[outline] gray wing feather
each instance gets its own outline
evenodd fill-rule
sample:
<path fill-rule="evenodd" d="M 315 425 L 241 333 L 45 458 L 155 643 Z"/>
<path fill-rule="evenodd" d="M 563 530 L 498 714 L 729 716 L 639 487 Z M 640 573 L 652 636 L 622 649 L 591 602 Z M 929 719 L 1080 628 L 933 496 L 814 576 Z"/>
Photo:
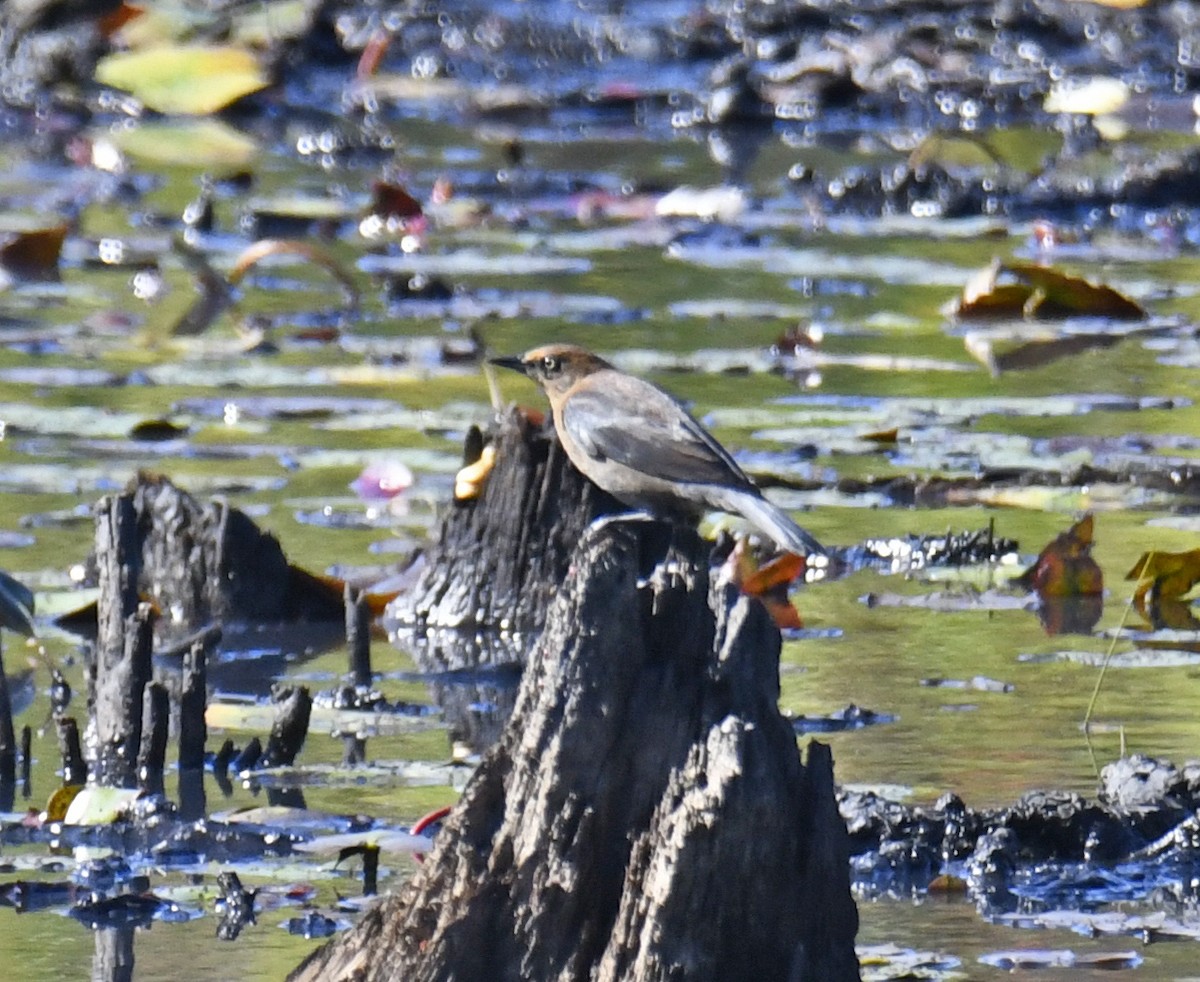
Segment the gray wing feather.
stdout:
<path fill-rule="evenodd" d="M 584 389 L 573 392 L 562 407 L 560 423 L 579 447 L 594 458 L 611 460 L 639 470 L 651 470 L 657 477 L 687 483 L 732 485 L 739 488 L 754 489 L 754 485 L 723 448 L 671 397 L 645 382 L 632 386 L 628 377 L 620 377 L 620 390 Z M 619 407 L 619 419 L 614 419 L 613 405 Z"/>

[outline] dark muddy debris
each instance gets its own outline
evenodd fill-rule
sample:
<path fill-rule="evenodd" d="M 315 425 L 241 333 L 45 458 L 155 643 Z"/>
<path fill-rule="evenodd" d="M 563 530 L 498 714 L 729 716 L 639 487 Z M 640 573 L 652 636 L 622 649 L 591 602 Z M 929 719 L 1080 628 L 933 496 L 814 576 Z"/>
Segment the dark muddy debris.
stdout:
<path fill-rule="evenodd" d="M 1096 800 L 1061 792 L 1031 792 L 1007 808 L 973 810 L 954 794 L 945 794 L 932 808 L 912 807 L 865 792 L 842 790 L 838 801 L 852 838 L 854 887 L 860 896 L 923 895 L 938 876 L 962 876 L 968 893 L 986 917 L 1033 916 L 1053 910 L 1091 910 L 1121 901 L 1159 905 L 1165 896 L 1184 903 L 1192 891 L 1190 871 L 1199 860 L 1195 813 L 1200 801 L 1200 768 L 1193 762 L 1180 769 L 1166 761 L 1136 755 L 1105 766 Z"/>

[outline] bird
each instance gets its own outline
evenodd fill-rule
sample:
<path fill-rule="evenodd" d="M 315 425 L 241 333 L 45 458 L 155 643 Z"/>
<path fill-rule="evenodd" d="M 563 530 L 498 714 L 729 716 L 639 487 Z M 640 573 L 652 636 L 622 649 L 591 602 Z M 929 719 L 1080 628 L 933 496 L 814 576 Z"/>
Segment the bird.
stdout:
<path fill-rule="evenodd" d="M 551 344 L 531 349 L 523 354 L 488 359 L 491 364 L 522 373 L 539 385 L 549 401 L 558 438 L 569 459 L 582 474 L 626 506 L 644 514 L 674 522 L 695 522 L 708 510 L 739 515 L 785 551 L 804 556 L 826 555 L 818 540 L 767 499 L 726 450 L 673 396 L 650 382 L 621 371 L 597 355 L 576 345 Z"/>

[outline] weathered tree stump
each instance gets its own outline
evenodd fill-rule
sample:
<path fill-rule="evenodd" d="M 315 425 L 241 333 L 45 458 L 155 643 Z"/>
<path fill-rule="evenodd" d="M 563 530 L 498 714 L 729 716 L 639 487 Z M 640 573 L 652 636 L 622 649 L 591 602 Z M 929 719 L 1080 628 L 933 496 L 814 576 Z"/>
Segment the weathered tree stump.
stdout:
<path fill-rule="evenodd" d="M 583 532 L 598 515 L 625 509 L 577 472 L 552 434 L 515 408 L 505 412 L 493 440 L 498 462 L 476 500 L 454 501 L 444 519 L 424 572 L 415 587 L 392 604 L 387 616 L 397 624 L 420 627 L 487 628 L 522 631 L 540 628 L 556 592 L 564 578 Z"/>
<path fill-rule="evenodd" d="M 13 723 L 12 706 L 2 652 L 0 652 L 0 806 L 11 811 L 15 800 L 16 768 L 18 749 L 15 729 Z"/>
<path fill-rule="evenodd" d="M 743 596 L 721 576 L 709 583 L 709 546 L 687 529 L 617 524 L 584 537 L 526 667 L 512 719 L 477 771 L 439 834 L 434 851 L 403 890 L 370 909 L 355 930 L 320 949 L 292 974 L 293 980 L 571 980 L 840 982 L 859 978 L 854 949 L 858 913 L 850 896 L 847 834 L 835 805 L 829 752 L 815 743 L 803 765 L 792 729 L 777 708 L 780 635 L 759 602 Z"/>

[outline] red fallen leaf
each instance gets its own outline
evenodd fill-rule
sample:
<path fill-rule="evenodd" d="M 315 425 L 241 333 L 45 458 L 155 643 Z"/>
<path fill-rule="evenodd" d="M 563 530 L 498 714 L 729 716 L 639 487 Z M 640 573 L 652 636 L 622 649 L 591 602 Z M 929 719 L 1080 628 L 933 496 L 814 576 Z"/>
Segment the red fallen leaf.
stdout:
<path fill-rule="evenodd" d="M 1042 550 L 1036 562 L 1013 582 L 1018 586 L 1035 591 L 1044 598 L 1101 594 L 1103 589 L 1102 572 L 1091 555 L 1094 524 L 1093 516 L 1089 512 L 1066 531 L 1060 534 Z"/>
<path fill-rule="evenodd" d="M 1134 602 L 1141 607 L 1150 596 L 1157 600 L 1177 600 L 1190 591 L 1200 579 L 1200 548 L 1188 552 L 1174 553 L 1155 551 L 1144 553 L 1125 576 L 1126 580 L 1138 580 L 1134 596 Z"/>
<path fill-rule="evenodd" d="M 145 9 L 141 6 L 129 3 L 122 3 L 116 8 L 98 19 L 97 26 L 102 36 L 110 38 L 129 22 L 142 16 Z"/>
<path fill-rule="evenodd" d="M 422 205 L 400 185 L 383 181 L 375 181 L 372 188 L 373 193 L 371 202 L 367 209 L 367 214 L 378 216 L 384 219 L 408 219 L 417 217 L 423 214 Z"/>
<path fill-rule="evenodd" d="M 12 233 L 0 238 L 0 266 L 18 278 L 37 280 L 51 278 L 56 275 L 62 246 L 68 229 L 66 222 L 52 227 Z"/>

